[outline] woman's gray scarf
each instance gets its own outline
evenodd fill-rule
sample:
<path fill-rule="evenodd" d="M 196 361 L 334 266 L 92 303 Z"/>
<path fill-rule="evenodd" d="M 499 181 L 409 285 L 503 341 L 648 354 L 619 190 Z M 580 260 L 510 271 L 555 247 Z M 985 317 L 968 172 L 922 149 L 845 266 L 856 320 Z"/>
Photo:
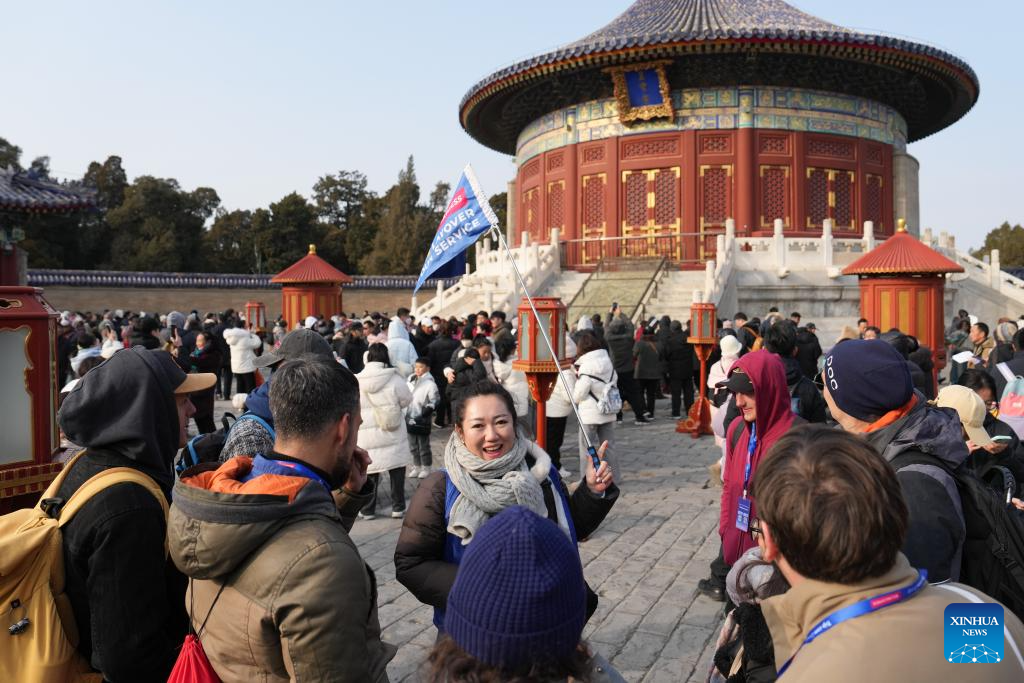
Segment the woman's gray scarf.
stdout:
<path fill-rule="evenodd" d="M 527 465 L 525 457 L 533 442 L 519 435 L 511 451 L 493 460 L 485 460 L 471 453 L 457 433 L 453 432 L 446 446 L 444 462 L 448 475 L 461 494 L 451 509 L 447 531 L 461 538 L 463 545 L 467 545 L 478 530 L 490 517 L 513 505 L 521 505 L 544 517 L 548 514 L 540 483 Z"/>

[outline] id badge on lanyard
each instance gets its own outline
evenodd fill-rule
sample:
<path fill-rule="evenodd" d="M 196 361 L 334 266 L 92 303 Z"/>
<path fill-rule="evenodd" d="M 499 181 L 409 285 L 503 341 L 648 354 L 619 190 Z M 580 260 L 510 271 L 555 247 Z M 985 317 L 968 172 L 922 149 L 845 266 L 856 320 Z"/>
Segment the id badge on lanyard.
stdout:
<path fill-rule="evenodd" d="M 751 515 L 751 501 L 748 496 L 748 490 L 751 472 L 753 455 L 756 449 L 757 444 L 756 429 L 755 423 L 750 423 L 750 434 L 748 442 L 747 457 L 744 473 L 744 482 L 741 496 L 738 501 L 735 525 L 737 529 L 745 533 L 749 530 L 750 519 Z"/>

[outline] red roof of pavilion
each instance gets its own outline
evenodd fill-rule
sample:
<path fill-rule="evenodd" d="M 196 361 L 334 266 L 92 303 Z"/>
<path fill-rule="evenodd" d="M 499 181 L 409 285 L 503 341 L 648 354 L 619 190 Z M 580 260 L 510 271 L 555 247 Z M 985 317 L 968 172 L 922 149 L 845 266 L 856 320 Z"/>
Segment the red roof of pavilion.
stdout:
<path fill-rule="evenodd" d="M 964 272 L 963 267 L 922 243 L 919 239 L 904 230 L 901 219 L 900 230 L 880 245 L 844 268 L 842 272 L 845 275 L 914 274 L 934 274 Z"/>
<path fill-rule="evenodd" d="M 274 283 L 329 283 L 348 284 L 353 282 L 352 278 L 328 263 L 317 255 L 315 245 L 310 245 L 308 254 L 295 263 L 279 273 L 270 280 Z"/>

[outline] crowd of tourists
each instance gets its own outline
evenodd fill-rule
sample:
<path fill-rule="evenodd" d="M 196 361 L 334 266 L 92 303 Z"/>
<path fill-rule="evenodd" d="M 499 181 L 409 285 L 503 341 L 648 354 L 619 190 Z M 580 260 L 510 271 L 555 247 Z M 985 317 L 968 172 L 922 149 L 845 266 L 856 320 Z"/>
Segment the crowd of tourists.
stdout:
<path fill-rule="evenodd" d="M 1024 390 L 1024 329 L 1005 319 L 990 327 L 962 312 L 950 327 L 946 348 L 935 354 L 901 331 L 851 326 L 827 352 L 799 313 L 719 321 L 718 344 L 701 379 L 687 324 L 664 317 L 635 322 L 614 306 L 602 316 L 585 316 L 565 331 L 564 345 L 571 360 L 547 405 L 547 449 L 533 441 L 533 407 L 525 376 L 512 365 L 520 338 L 501 311 L 416 321 L 409 313 L 323 316 L 256 330 L 234 313 L 62 315 L 60 321 L 62 395 L 59 419 L 68 464 L 46 495 L 48 515 L 61 520 L 65 599 L 77 633 L 66 672 L 92 671 L 111 682 L 185 680 L 185 667 L 207 668 L 224 681 L 384 681 L 395 650 L 382 636 L 377 611 L 377 580 L 349 535 L 352 525 L 379 513 L 378 492 L 387 473 L 391 517 L 404 518 L 394 554 L 395 576 L 420 602 L 433 608 L 437 640 L 419 673 L 425 681 L 617 681 L 623 678 L 581 635 L 600 602 L 584 576 L 577 546 L 597 531 L 620 497 L 619 484 L 637 474 L 617 434 L 629 410 L 638 429 L 655 419 L 658 399 L 667 398 L 670 418 L 682 418 L 706 378 L 721 459 L 712 471 L 721 488 L 720 552 L 697 589 L 727 607 L 708 678 L 715 681 L 826 680 L 946 680 L 948 660 L 936 655 L 949 602 L 1005 604 L 1006 659 L 975 680 L 1010 681 L 1024 677 L 1024 575 L 1014 563 L 1024 559 L 1022 428 L 1005 397 Z M 215 397 L 233 398 L 239 418 L 217 425 L 213 409 Z M 94 478 L 115 469 L 145 476 L 103 487 Z M 430 432 L 452 426 L 435 465 Z M 574 459 L 562 461 L 567 430 L 578 422 Z M 1001 557 L 988 542 L 996 531 L 1007 544 Z M 934 365 L 948 351 L 955 360 L 947 368 Z M 408 502 L 406 477 L 418 482 Z"/>

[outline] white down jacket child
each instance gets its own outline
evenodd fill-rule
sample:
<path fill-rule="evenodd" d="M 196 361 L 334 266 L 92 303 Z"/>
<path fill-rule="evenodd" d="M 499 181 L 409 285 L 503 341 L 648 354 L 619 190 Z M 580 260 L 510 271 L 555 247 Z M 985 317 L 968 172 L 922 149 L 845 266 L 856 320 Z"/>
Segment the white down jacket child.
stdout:
<path fill-rule="evenodd" d="M 616 384 L 618 378 L 607 350 L 603 349 L 595 349 L 578 358 L 575 364 L 578 370 L 576 383 L 573 392 L 573 399 L 579 408 L 580 418 L 584 424 L 601 424 L 611 422 L 616 419 L 616 414 L 604 414 L 598 410 L 596 397 L 600 395 L 606 384 Z"/>
<path fill-rule="evenodd" d="M 387 367 L 383 363 L 374 361 L 366 364 L 362 372 L 356 375 L 359 382 L 362 420 L 358 435 L 358 445 L 368 452 L 372 461 L 367 473 L 380 473 L 410 465 L 412 461 L 405 424 L 404 409 L 412 402 L 412 395 L 406 383 L 395 368 Z"/>
<path fill-rule="evenodd" d="M 258 336 L 242 328 L 230 328 L 224 330 L 223 335 L 225 342 L 229 345 L 230 351 L 232 373 L 237 374 L 253 373 L 256 369 L 254 363 L 256 358 L 255 351 L 262 346 L 262 341 Z"/>

